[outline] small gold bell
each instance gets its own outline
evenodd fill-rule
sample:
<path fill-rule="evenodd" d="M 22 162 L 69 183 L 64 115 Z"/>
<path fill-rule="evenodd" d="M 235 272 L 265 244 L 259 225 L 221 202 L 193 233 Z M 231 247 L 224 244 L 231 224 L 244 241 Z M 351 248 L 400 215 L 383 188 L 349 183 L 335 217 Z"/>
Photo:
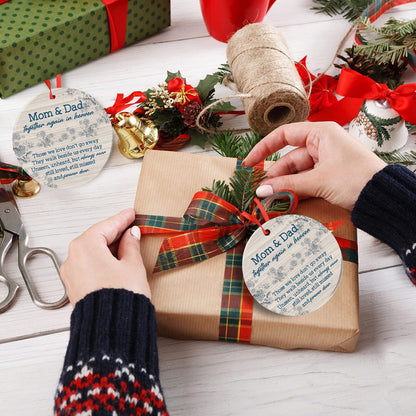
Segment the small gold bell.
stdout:
<path fill-rule="evenodd" d="M 41 188 L 39 183 L 33 179 L 25 180 L 18 179 L 13 182 L 12 189 L 14 194 L 19 197 L 24 198 L 29 198 L 34 196 L 38 194 L 39 193 Z"/>
<path fill-rule="evenodd" d="M 137 159 L 143 157 L 146 150 L 151 149 L 156 145 L 158 138 L 158 130 L 154 122 L 146 118 L 141 118 L 132 113 L 122 112 L 116 114 L 112 122 L 119 139 L 118 144 L 120 152 L 126 157 L 132 159 Z"/>

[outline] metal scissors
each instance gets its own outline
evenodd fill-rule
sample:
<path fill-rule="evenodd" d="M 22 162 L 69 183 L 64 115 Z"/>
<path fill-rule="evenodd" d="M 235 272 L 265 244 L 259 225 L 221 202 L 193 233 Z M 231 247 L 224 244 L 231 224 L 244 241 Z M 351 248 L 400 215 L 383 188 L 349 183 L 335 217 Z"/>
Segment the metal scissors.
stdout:
<path fill-rule="evenodd" d="M 59 264 L 56 254 L 48 248 L 44 247 L 28 247 L 28 241 L 29 239 L 21 219 L 13 194 L 8 185 L 0 185 L 0 282 L 6 285 L 8 292 L 6 297 L 0 303 L 0 313 L 8 309 L 15 300 L 19 285 L 5 275 L 4 268 L 4 264 L 6 256 L 12 244 L 14 238 L 18 239 L 18 266 L 33 302 L 40 308 L 49 309 L 54 309 L 62 306 L 67 303 L 68 299 L 64 288 L 64 294 L 62 298 L 55 302 L 46 302 L 41 299 L 32 283 L 27 267 L 27 262 L 30 257 L 36 254 L 41 254 L 49 256 L 53 263 L 58 273 L 59 279 Z"/>

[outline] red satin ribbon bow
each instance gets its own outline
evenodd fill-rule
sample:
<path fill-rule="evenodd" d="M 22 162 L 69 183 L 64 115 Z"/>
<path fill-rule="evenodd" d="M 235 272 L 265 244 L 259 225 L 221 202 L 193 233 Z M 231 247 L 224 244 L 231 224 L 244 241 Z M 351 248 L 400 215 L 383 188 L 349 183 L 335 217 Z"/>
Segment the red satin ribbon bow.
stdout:
<path fill-rule="evenodd" d="M 133 105 L 141 103 L 146 101 L 147 97 L 142 91 L 136 91 L 125 97 L 122 93 L 118 93 L 115 101 L 113 106 L 105 108 L 105 111 L 112 116 L 116 114 Z M 135 101 L 132 100 L 137 97 L 139 98 Z"/>
<path fill-rule="evenodd" d="M 350 69 L 342 68 L 336 91 L 337 94 L 345 97 L 330 107 L 309 117 L 309 121 L 335 121 L 342 125 L 346 124 L 357 116 L 363 103 L 366 99 L 373 100 L 387 100 L 392 108 L 405 120 L 416 125 L 416 83 L 405 84 L 400 86 L 394 90 L 389 89 L 386 84 L 379 84 L 370 78 Z"/>
<path fill-rule="evenodd" d="M 176 77 L 169 81 L 167 85 L 168 92 L 174 95 L 176 105 L 180 112 L 182 113 L 186 105 L 191 102 L 196 102 L 202 104 L 198 93 L 195 88 L 190 85 L 186 84 L 182 78 Z"/>

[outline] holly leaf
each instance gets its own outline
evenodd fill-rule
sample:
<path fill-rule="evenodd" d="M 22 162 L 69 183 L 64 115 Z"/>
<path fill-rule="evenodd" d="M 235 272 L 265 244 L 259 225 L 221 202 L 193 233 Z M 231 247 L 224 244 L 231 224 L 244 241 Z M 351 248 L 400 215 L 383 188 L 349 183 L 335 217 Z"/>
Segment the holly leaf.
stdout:
<path fill-rule="evenodd" d="M 148 89 L 147 90 L 143 92 L 146 96 L 148 98 L 150 97 L 150 93 L 154 91 L 150 88 Z"/>
<path fill-rule="evenodd" d="M 215 112 L 222 112 L 226 113 L 231 111 L 236 110 L 236 107 L 231 104 L 231 103 L 227 101 L 225 102 L 220 102 L 214 106 L 213 105 L 212 111 Z"/>
<path fill-rule="evenodd" d="M 180 71 L 179 70 L 175 73 L 168 71 L 167 72 L 167 78 L 165 80 L 166 83 L 169 83 L 169 81 L 177 77 L 182 78 L 186 84 L 186 79 L 182 76 Z"/>
<path fill-rule="evenodd" d="M 207 142 L 208 142 L 209 138 L 206 134 L 197 129 L 191 129 L 187 132 L 191 138 L 191 144 L 193 145 L 197 145 L 203 149 L 204 149 Z"/>
<path fill-rule="evenodd" d="M 158 110 L 150 117 L 153 122 L 160 128 L 162 126 L 166 123 L 171 121 L 172 119 L 172 115 L 169 111 L 163 110 Z"/>
<path fill-rule="evenodd" d="M 219 81 L 218 76 L 210 74 L 208 74 L 204 79 L 200 80 L 196 88 L 195 88 L 197 91 L 202 102 L 203 101 L 210 95 L 211 90 L 213 90 L 215 86 Z"/>

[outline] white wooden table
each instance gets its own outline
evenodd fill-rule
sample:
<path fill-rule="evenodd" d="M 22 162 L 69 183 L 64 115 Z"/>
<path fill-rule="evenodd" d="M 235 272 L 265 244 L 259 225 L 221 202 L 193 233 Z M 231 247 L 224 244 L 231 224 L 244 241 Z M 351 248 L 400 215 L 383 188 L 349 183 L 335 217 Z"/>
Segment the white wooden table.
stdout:
<path fill-rule="evenodd" d="M 398 258 L 391 249 L 367 235 L 359 233 L 360 306 L 361 334 L 356 351 L 351 354 L 303 350 L 287 351 L 263 347 L 199 341 L 183 341 L 159 338 L 161 378 L 170 413 L 174 415 L 328 415 L 416 415 L 415 391 L 416 383 L 416 289 L 408 280 Z M 225 45 L 211 38 L 204 27 L 198 1 L 172 0 L 172 26 L 162 32 L 141 42 L 64 74 L 63 86 L 83 90 L 94 96 L 104 107 L 112 104 L 118 92 L 129 93 L 134 89 L 145 90 L 164 80 L 167 70 L 181 72 L 192 85 L 225 62 Z M 68 339 L 70 305 L 55 311 L 41 310 L 33 305 L 17 269 L 17 253 L 14 247 L 7 264 L 8 275 L 22 286 L 17 301 L 11 309 L 0 316 L 0 415 L 9 416 L 51 415 L 54 391 L 58 380 Z M 123 158 L 115 145 L 111 157 L 102 173 L 90 183 L 76 189 L 55 191 L 44 187 L 39 195 L 32 199 L 17 201 L 33 245 L 44 245 L 55 249 L 61 260 L 65 259 L 69 242 L 89 226 L 133 204 L 141 162 Z M 331 18 L 311 12 L 311 0 L 278 0 L 264 21 L 279 28 L 286 39 L 294 59 L 308 55 L 308 65 L 314 73 L 326 67 L 349 25 L 343 18 Z M 17 164 L 12 148 L 12 129 L 19 112 L 38 94 L 44 92 L 46 87 L 43 83 L 0 101 L 0 160 Z M 35 279 L 42 294 L 50 300 L 59 298 L 59 288 L 51 264 L 35 259 L 33 263 Z M 416 5 L 407 5 L 394 12 L 395 17 L 416 18 Z M 185 152 L 203 152 L 200 148 L 187 146 Z M 226 127 L 245 122 L 227 121 Z M 415 81 L 416 75 L 410 72 L 408 79 Z M 415 145 L 413 136 L 410 146 Z"/>

